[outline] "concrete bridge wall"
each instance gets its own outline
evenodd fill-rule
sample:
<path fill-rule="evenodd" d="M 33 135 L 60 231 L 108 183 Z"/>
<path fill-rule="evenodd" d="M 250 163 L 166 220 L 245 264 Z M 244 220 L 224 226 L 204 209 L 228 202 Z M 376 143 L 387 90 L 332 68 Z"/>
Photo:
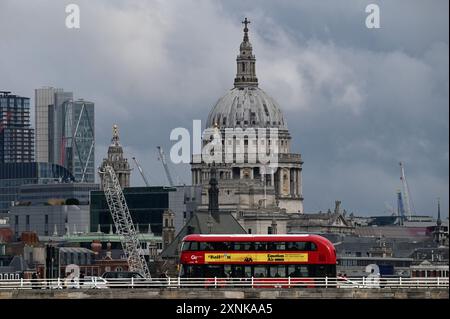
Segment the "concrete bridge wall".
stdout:
<path fill-rule="evenodd" d="M 449 299 L 449 289 L 427 288 L 409 288 L 397 289 L 393 288 L 373 289 L 322 289 L 318 288 L 302 289 L 253 289 L 249 288 L 241 289 L 172 289 L 168 288 L 162 289 L 148 289 L 141 288 L 137 289 L 95 289 L 83 290 L 79 289 L 47 290 L 0 290 L 0 299 L 95 299 L 99 298 L 104 299 L 214 299 L 301 299 Z"/>

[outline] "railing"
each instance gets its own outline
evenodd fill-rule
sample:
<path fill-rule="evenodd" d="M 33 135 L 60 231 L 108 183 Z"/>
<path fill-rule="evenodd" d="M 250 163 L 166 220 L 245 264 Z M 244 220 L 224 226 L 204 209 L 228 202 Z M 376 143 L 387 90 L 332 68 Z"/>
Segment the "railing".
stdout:
<path fill-rule="evenodd" d="M 292 277 L 284 278 L 258 278 L 254 277 L 246 278 L 180 278 L 181 277 L 146 279 L 141 278 L 119 279 L 106 279 L 99 277 L 93 277 L 88 279 L 68 280 L 64 278 L 48 279 L 8 279 L 0 280 L 0 290 L 11 289 L 101 289 L 124 288 L 214 288 L 220 289 L 225 288 L 332 288 L 344 289 L 348 288 L 357 289 L 374 288 L 378 289 L 389 288 L 438 288 L 449 289 L 449 277 L 419 278 L 376 278 L 364 277 L 347 279 L 345 278 L 325 277 L 319 278 L 296 278 Z"/>

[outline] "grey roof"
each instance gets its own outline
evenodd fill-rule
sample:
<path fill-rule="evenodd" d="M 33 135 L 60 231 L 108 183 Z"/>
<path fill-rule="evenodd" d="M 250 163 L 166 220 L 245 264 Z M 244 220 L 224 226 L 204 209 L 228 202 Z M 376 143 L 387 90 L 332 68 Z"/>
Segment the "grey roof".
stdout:
<path fill-rule="evenodd" d="M 426 227 L 410 227 L 388 226 L 383 226 L 381 227 L 360 227 L 355 229 L 355 234 L 360 236 L 369 237 L 377 237 L 381 236 L 389 238 L 404 238 L 413 239 L 419 240 L 428 238 L 427 233 Z"/>
<path fill-rule="evenodd" d="M 180 246 L 182 239 L 189 234 L 246 234 L 246 232 L 235 218 L 229 213 L 222 212 L 216 215 L 216 218 L 209 218 L 209 214 L 208 211 L 196 211 L 191 217 L 177 235 L 173 242 L 166 247 L 161 254 L 161 257 L 168 258 L 178 257 L 178 249 Z M 211 230 L 209 230 L 208 221 L 211 221 Z"/>
<path fill-rule="evenodd" d="M 379 237 L 372 236 L 370 237 L 364 237 L 352 235 L 332 234 L 325 234 L 320 234 L 325 237 L 335 244 L 336 249 L 338 256 L 345 256 L 354 255 L 359 253 L 362 256 L 367 256 L 371 249 L 379 246 Z M 405 237 L 399 237 L 395 238 L 383 237 L 382 240 L 386 243 L 387 247 L 391 247 L 394 257 L 410 257 L 416 249 L 436 249 L 436 245 L 431 238 L 426 238 L 422 240 L 413 239 Z"/>
<path fill-rule="evenodd" d="M 86 248 L 80 247 L 60 247 L 59 251 L 63 253 L 83 253 L 94 254 L 94 251 L 90 250 Z"/>
<path fill-rule="evenodd" d="M 10 262 L 8 266 L 4 266 L 0 267 L 0 273 L 11 272 L 23 271 L 27 269 L 27 266 L 23 256 L 12 256 L 10 260 Z"/>
<path fill-rule="evenodd" d="M 350 222 L 343 215 L 339 213 L 307 213 L 309 214 L 304 214 L 296 216 L 290 220 L 290 226 L 330 226 L 335 225 L 339 226 L 348 227 L 352 226 Z M 342 225 L 339 225 L 338 221 L 342 221 Z"/>
<path fill-rule="evenodd" d="M 274 127 L 282 129 L 287 129 L 287 124 L 284 119 L 283 114 L 277 102 L 262 90 L 257 87 L 245 87 L 241 88 L 232 88 L 229 92 L 219 99 L 209 114 L 206 126 L 208 128 L 212 127 L 217 123 L 219 127 L 224 128 L 246 127 L 261 128 Z"/>

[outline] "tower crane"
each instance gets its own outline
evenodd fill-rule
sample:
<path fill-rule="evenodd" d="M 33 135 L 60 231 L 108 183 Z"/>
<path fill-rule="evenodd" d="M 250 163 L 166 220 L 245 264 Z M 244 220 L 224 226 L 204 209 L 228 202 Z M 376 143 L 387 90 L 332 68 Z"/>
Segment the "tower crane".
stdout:
<path fill-rule="evenodd" d="M 409 219 L 411 219 L 412 215 L 412 205 L 410 197 L 409 189 L 406 178 L 405 173 L 404 166 L 403 162 L 399 162 L 401 173 L 400 179 L 402 183 L 402 191 L 405 216 L 406 214 Z"/>
<path fill-rule="evenodd" d="M 146 186 L 149 187 L 150 185 L 141 167 L 135 157 L 132 157 L 132 158 L 134 161 L 143 179 Z"/>
<path fill-rule="evenodd" d="M 113 168 L 109 165 L 105 165 L 103 169 L 99 172 L 102 176 L 102 184 L 112 218 L 120 238 L 123 250 L 127 259 L 129 270 L 137 272 L 146 278 L 151 278 L 149 269 L 144 257 L 140 253 L 140 248 L 141 246 L 126 202 L 118 180 Z"/>
<path fill-rule="evenodd" d="M 170 186 L 173 187 L 174 185 L 172 177 L 169 170 L 168 165 L 166 161 L 164 152 L 161 146 L 157 146 L 157 148 L 159 152 L 159 159 L 160 159 L 162 163 Z"/>

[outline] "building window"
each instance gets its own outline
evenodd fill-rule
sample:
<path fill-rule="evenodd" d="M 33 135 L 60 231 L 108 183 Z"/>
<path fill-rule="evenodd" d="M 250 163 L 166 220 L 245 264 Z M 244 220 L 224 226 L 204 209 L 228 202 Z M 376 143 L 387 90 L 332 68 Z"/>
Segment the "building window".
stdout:
<path fill-rule="evenodd" d="M 267 230 L 268 235 L 269 234 L 272 234 L 273 232 L 273 230 L 271 226 L 269 226 Z"/>
<path fill-rule="evenodd" d="M 14 226 L 15 236 L 18 237 L 19 235 L 19 216 L 18 215 L 14 216 L 15 218 L 15 222 Z"/>
<path fill-rule="evenodd" d="M 248 234 L 252 234 L 252 229 L 250 227 L 248 230 Z"/>
<path fill-rule="evenodd" d="M 26 215 L 26 231 L 30 231 L 30 215 Z"/>
<path fill-rule="evenodd" d="M 49 227 L 48 223 L 49 219 L 48 215 L 45 215 L 45 219 L 44 232 L 45 236 L 48 236 L 49 234 L 49 229 L 48 229 Z"/>

